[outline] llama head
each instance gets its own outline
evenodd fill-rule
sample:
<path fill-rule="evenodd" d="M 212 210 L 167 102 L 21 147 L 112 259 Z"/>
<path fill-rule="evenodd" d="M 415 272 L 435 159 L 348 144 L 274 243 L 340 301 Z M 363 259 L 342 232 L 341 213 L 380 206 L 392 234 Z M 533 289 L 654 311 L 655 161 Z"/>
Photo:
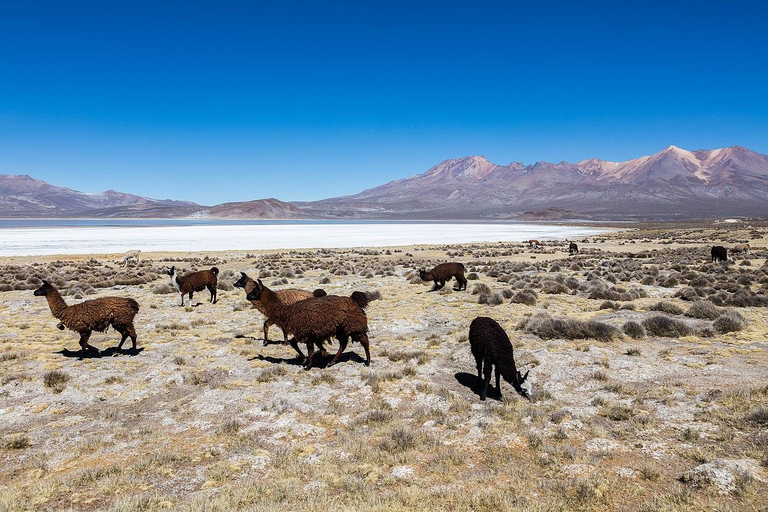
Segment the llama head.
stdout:
<path fill-rule="evenodd" d="M 42 280 L 42 286 L 33 292 L 34 296 L 45 296 L 47 293 L 52 287 L 52 286 L 48 281 L 44 280 Z"/>
<path fill-rule="evenodd" d="M 422 280 L 428 280 L 427 277 L 427 273 L 424 269 L 420 269 L 419 271 L 419 275 Z"/>
<path fill-rule="evenodd" d="M 170 276 L 173 276 L 176 272 L 175 266 L 170 266 L 172 267 L 166 267 L 166 274 Z"/>
<path fill-rule="evenodd" d="M 261 300 L 262 292 L 265 287 L 262 282 L 261 279 L 257 279 L 256 285 L 252 291 L 247 294 L 246 299 L 250 301 Z"/>
<path fill-rule="evenodd" d="M 240 277 L 233 285 L 235 287 L 244 288 L 247 283 L 248 280 L 248 276 L 243 272 L 241 272 L 241 276 Z"/>
<path fill-rule="evenodd" d="M 515 387 L 516 391 L 522 396 L 530 400 L 531 400 L 532 387 L 532 383 L 528 379 L 529 370 L 525 375 L 521 375 L 521 374 L 518 370 L 516 375 L 517 385 L 513 387 Z"/>

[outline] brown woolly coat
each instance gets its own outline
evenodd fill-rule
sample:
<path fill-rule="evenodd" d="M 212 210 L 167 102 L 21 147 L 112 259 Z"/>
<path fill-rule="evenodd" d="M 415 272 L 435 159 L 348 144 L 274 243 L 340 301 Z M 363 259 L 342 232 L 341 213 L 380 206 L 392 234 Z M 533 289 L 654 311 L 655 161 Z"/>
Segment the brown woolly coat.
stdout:
<path fill-rule="evenodd" d="M 287 289 L 275 290 L 273 291 L 279 300 L 284 304 L 290 304 L 309 298 L 313 297 L 313 292 L 305 290 L 290 288 L 292 289 Z M 265 316 L 268 317 L 266 306 L 262 302 L 261 300 L 252 300 L 251 303 L 255 309 Z M 256 286 L 256 282 L 251 278 L 246 276 L 246 281 L 243 287 L 247 296 Z"/>
<path fill-rule="evenodd" d="M 434 291 L 441 288 L 455 276 L 459 290 L 466 289 L 467 281 L 464 275 L 465 269 L 463 263 L 453 262 L 437 264 L 432 270 L 426 272 L 421 270 L 420 274 L 420 278 L 425 281 L 433 281 L 435 284 Z"/>
<path fill-rule="evenodd" d="M 354 292 L 350 297 L 332 296 L 317 296 L 289 304 L 282 303 L 273 291 L 259 282 L 257 286 L 248 296 L 249 301 L 258 297 L 266 307 L 269 318 L 287 334 L 293 334 L 294 338 L 291 344 L 301 357 L 303 355 L 297 346 L 297 342 L 306 343 L 309 352 L 305 368 L 310 369 L 315 345 L 322 347 L 322 341 L 335 336 L 339 342 L 339 350 L 329 365 L 335 364 L 345 349 L 350 338 L 361 343 L 366 351 L 366 365 L 370 364 L 367 317 L 363 308 L 367 306 L 368 300 L 363 292 Z"/>
<path fill-rule="evenodd" d="M 111 324 L 118 332 L 127 329 L 133 332 L 133 320 L 139 309 L 139 305 L 134 299 L 118 297 L 105 297 L 85 301 L 81 303 L 68 306 L 58 291 L 53 285 L 49 285 L 45 295 L 53 316 L 59 320 L 67 328 L 80 334 L 90 331 L 104 332 Z"/>
<path fill-rule="evenodd" d="M 463 277 L 465 269 L 464 265 L 461 263 L 449 262 L 451 263 L 442 263 L 437 265 L 431 270 L 427 272 L 424 280 L 428 281 L 431 280 L 442 280 L 447 281 L 458 275 Z"/>
<path fill-rule="evenodd" d="M 286 327 L 288 332 L 292 333 L 298 342 L 306 342 L 311 339 L 316 340 L 321 340 L 335 336 L 351 336 L 368 333 L 367 317 L 361 305 L 352 298 L 348 297 L 330 295 L 325 297 L 315 297 L 287 305 L 282 305 L 271 308 L 271 317 L 277 325 Z"/>

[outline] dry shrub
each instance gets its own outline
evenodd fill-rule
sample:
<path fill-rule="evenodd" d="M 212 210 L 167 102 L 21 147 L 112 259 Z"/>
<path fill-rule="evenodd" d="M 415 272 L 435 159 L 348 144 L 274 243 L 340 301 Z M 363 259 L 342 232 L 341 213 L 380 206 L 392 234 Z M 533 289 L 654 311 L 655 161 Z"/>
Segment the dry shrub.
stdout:
<path fill-rule="evenodd" d="M 599 341 L 610 341 L 619 336 L 618 329 L 608 324 L 591 320 L 586 322 L 576 319 L 553 318 L 546 313 L 541 312 L 524 321 L 521 327 L 527 332 L 534 334 L 543 339 L 553 339 L 557 338 L 570 339 L 582 339 L 593 338 Z"/>
<path fill-rule="evenodd" d="M 51 388 L 54 393 L 61 393 L 66 387 L 67 383 L 70 379 L 69 374 L 58 370 L 53 370 L 45 373 L 43 377 L 43 381 L 45 386 Z"/>
<path fill-rule="evenodd" d="M 491 290 L 489 286 L 483 283 L 478 283 L 473 287 L 472 292 L 473 295 L 484 294 L 490 294 Z"/>
<path fill-rule="evenodd" d="M 164 283 L 153 286 L 150 291 L 154 294 L 168 294 L 173 293 L 177 290 L 170 284 L 168 283 Z"/>
<path fill-rule="evenodd" d="M 644 327 L 640 323 L 633 321 L 629 321 L 624 324 L 622 328 L 623 332 L 629 336 L 634 339 L 641 339 L 646 336 L 646 332 Z"/>
<path fill-rule="evenodd" d="M 746 327 L 747 323 L 746 319 L 736 311 L 732 310 L 728 310 L 714 321 L 713 326 L 717 333 L 723 334 L 742 330 Z"/>
<path fill-rule="evenodd" d="M 549 294 L 566 294 L 570 293 L 570 289 L 565 285 L 561 283 L 554 281 L 547 281 L 542 285 L 541 292 Z"/>
<path fill-rule="evenodd" d="M 673 295 L 673 297 L 688 301 L 695 301 L 699 299 L 699 295 L 694 288 L 687 287 L 679 290 Z"/>
<path fill-rule="evenodd" d="M 660 301 L 649 308 L 652 311 L 656 311 L 663 312 L 668 314 L 677 315 L 681 315 L 685 311 L 681 307 L 669 302 Z"/>
<path fill-rule="evenodd" d="M 511 303 L 519 303 L 527 305 L 532 306 L 536 305 L 538 297 L 535 291 L 526 289 L 526 290 L 517 291 L 511 299 Z"/>
<path fill-rule="evenodd" d="M 719 317 L 722 313 L 722 309 L 719 307 L 708 301 L 695 301 L 685 313 L 685 315 L 693 318 L 713 320 Z"/>
<path fill-rule="evenodd" d="M 483 304 L 494 305 L 492 306 L 503 304 L 504 298 L 501 293 L 497 292 L 491 293 L 481 293 L 478 299 L 478 303 Z"/>
<path fill-rule="evenodd" d="M 695 334 L 695 330 L 683 321 L 671 318 L 665 315 L 655 315 L 655 316 L 645 319 L 642 324 L 646 331 L 650 336 L 667 337 L 671 337 L 676 338 L 682 336 L 687 336 Z"/>

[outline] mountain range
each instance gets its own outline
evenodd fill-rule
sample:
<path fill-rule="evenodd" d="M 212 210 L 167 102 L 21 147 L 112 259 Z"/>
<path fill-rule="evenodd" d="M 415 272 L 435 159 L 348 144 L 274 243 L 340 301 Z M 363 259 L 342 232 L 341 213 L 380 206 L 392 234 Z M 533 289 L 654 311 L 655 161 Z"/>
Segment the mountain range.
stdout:
<path fill-rule="evenodd" d="M 689 151 L 671 145 L 656 154 L 622 162 L 594 159 L 572 162 L 496 165 L 480 155 L 444 161 L 421 174 L 398 180 L 351 195 L 310 202 L 287 202 L 269 199 L 224 204 L 210 207 L 182 201 L 150 199 L 112 191 L 89 194 L 55 186 L 26 176 L 0 175 L 0 217 L 184 217 L 272 219 L 277 218 L 474 220 L 489 219 L 555 220 L 574 219 L 619 220 L 652 220 L 738 216 L 759 217 L 768 215 L 768 157 L 739 146 L 720 149 Z"/>

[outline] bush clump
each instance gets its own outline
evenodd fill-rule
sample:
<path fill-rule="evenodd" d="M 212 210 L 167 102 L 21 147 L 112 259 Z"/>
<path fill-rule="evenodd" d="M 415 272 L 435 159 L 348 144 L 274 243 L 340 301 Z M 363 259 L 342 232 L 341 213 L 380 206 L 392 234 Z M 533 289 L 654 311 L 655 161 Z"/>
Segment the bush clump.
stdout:
<path fill-rule="evenodd" d="M 514 294 L 511 299 L 511 303 L 519 303 L 531 306 L 537 305 L 538 296 L 536 292 L 532 290 L 521 290 Z"/>
<path fill-rule="evenodd" d="M 483 283 L 478 283 L 473 287 L 472 292 L 473 295 L 487 294 L 491 294 L 491 290 L 489 286 Z"/>
<path fill-rule="evenodd" d="M 728 310 L 714 321 L 713 326 L 716 332 L 723 334 L 731 332 L 739 331 L 745 328 L 747 324 L 747 322 L 741 314 L 733 310 Z"/>
<path fill-rule="evenodd" d="M 680 320 L 674 319 L 665 315 L 655 315 L 655 316 L 645 319 L 642 324 L 648 335 L 652 336 L 677 338 L 683 336 L 687 336 L 695 334 L 695 330 L 685 322 Z"/>
<path fill-rule="evenodd" d="M 685 316 L 700 319 L 715 320 L 722 314 L 722 309 L 711 302 L 707 301 L 702 301 L 700 300 L 693 303 L 685 313 Z"/>
<path fill-rule="evenodd" d="M 646 331 L 644 327 L 640 323 L 633 321 L 628 321 L 623 325 L 622 329 L 624 333 L 634 339 L 643 339 L 646 335 Z"/>
<path fill-rule="evenodd" d="M 651 306 L 650 309 L 652 311 L 656 311 L 663 312 L 669 314 L 675 315 L 679 315 L 683 314 L 684 310 L 679 306 L 675 304 L 668 302 L 661 301 Z"/>
<path fill-rule="evenodd" d="M 525 331 L 536 335 L 543 339 L 553 339 L 557 338 L 570 339 L 584 339 L 593 338 L 599 341 L 610 341 L 619 336 L 619 330 L 611 325 L 591 320 L 586 322 L 581 320 L 573 319 L 553 318 L 546 313 L 539 313 L 526 320 L 521 326 Z"/>
<path fill-rule="evenodd" d="M 497 292 L 492 293 L 481 293 L 478 299 L 478 303 L 482 304 L 486 304 L 494 306 L 496 305 L 503 304 L 504 298 L 501 293 Z"/>

